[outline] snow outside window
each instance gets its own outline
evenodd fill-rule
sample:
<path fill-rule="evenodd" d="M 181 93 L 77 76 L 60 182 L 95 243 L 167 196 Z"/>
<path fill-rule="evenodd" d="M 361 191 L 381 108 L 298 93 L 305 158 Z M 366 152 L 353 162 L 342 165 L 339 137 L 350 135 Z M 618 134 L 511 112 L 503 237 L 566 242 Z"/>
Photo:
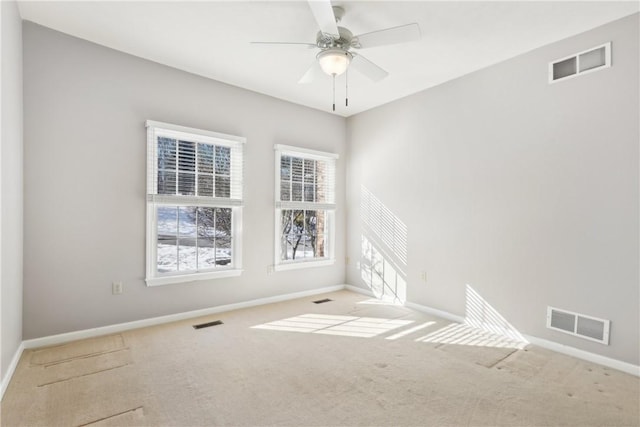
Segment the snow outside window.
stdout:
<path fill-rule="evenodd" d="M 276 249 L 275 270 L 332 264 L 334 260 L 333 250 L 335 206 L 335 163 L 338 155 L 282 145 L 275 145 L 276 155 Z"/>
<path fill-rule="evenodd" d="M 147 184 L 147 285 L 158 285 L 240 275 L 241 269 L 241 234 L 243 153 L 244 138 L 147 120 L 148 179 Z"/>

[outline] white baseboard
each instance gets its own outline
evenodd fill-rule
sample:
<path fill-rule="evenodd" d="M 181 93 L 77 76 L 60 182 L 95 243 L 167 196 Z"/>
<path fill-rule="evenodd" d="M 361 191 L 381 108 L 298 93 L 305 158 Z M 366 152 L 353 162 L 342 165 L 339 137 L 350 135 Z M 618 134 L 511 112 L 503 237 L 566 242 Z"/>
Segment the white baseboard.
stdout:
<path fill-rule="evenodd" d="M 625 362 L 582 350 L 576 348 L 540 338 L 523 334 L 524 338 L 532 344 L 540 347 L 570 356 L 608 367 L 639 377 L 640 377 L 640 366 Z"/>
<path fill-rule="evenodd" d="M 440 310 L 430 307 L 407 301 L 405 304 L 406 307 L 435 316 L 451 321 L 460 323 L 464 323 L 464 318 L 460 316 L 444 311 Z"/>
<path fill-rule="evenodd" d="M 521 334 L 524 339 L 533 345 L 597 364 L 619 370 L 635 376 L 640 377 L 640 366 L 621 361 L 558 343 L 529 335 Z M 405 306 L 416 310 L 452 321 L 460 323 L 465 323 L 464 317 L 430 307 L 406 301 Z"/>
<path fill-rule="evenodd" d="M 12 377 L 17 367 L 19 361 L 24 349 L 24 342 L 22 341 L 16 350 L 9 366 L 7 370 L 4 375 L 0 384 L 0 401 L 1 401 Z"/>
<path fill-rule="evenodd" d="M 344 289 L 354 292 L 358 293 L 371 297 L 375 297 L 373 293 L 368 289 L 350 285 L 346 285 L 345 284 Z"/>
<path fill-rule="evenodd" d="M 76 340 L 111 334 L 133 329 L 151 326 L 224 312 L 300 298 L 325 293 L 332 292 L 345 289 L 345 285 L 337 285 L 333 286 L 264 298 L 257 299 L 243 302 L 217 306 L 209 308 L 174 314 L 112 325 L 60 334 L 38 338 L 23 341 L 24 348 L 27 349 L 56 345 Z"/>

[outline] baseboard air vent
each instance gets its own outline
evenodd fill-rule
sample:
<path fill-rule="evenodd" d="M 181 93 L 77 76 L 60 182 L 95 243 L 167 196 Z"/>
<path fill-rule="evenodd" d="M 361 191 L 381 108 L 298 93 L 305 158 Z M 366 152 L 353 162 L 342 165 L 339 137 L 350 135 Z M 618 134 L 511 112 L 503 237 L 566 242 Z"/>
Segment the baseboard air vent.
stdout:
<path fill-rule="evenodd" d="M 562 310 L 552 307 L 548 307 L 547 314 L 547 327 L 556 330 L 586 339 L 604 344 L 609 346 L 609 337 L 610 321 L 564 310 Z"/>
<path fill-rule="evenodd" d="M 549 83 L 554 83 L 558 81 L 610 67 L 611 65 L 611 41 L 602 45 L 562 58 L 549 63 Z"/>

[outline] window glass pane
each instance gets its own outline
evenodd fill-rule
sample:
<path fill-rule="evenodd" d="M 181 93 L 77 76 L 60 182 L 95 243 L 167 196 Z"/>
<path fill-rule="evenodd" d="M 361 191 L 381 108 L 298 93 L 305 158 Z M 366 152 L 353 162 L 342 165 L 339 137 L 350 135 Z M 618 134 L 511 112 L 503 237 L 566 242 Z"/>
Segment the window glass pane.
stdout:
<path fill-rule="evenodd" d="M 182 173 L 182 172 L 178 174 L 178 194 L 183 195 L 195 195 L 195 174 L 191 173 Z"/>
<path fill-rule="evenodd" d="M 158 144 L 157 151 L 157 157 L 158 162 L 157 167 L 159 169 L 176 169 L 176 140 L 164 137 L 158 137 L 157 140 Z"/>
<path fill-rule="evenodd" d="M 291 179 L 291 157 L 289 156 L 282 156 L 281 159 L 280 171 L 281 175 L 281 181 L 287 181 Z"/>
<path fill-rule="evenodd" d="M 178 141 L 178 165 L 180 171 L 184 171 L 195 172 L 196 145 L 194 142 L 184 141 Z"/>
<path fill-rule="evenodd" d="M 292 160 L 292 168 L 291 172 L 292 176 L 292 180 L 295 182 L 302 182 L 303 178 L 303 160 L 300 158 L 293 157 Z"/>
<path fill-rule="evenodd" d="M 303 199 L 303 188 L 303 184 L 299 182 L 293 182 L 292 185 L 292 189 L 291 200 L 294 201 L 302 201 Z"/>
<path fill-rule="evenodd" d="M 178 269 L 180 271 L 197 271 L 197 256 L 195 243 L 195 239 L 186 239 L 180 238 L 179 242 L 178 251 L 178 260 L 179 264 Z"/>
<path fill-rule="evenodd" d="M 316 230 L 317 220 L 316 211 L 305 211 L 305 222 L 304 235 L 303 239 L 305 244 L 305 258 L 313 258 L 315 253 L 316 241 Z"/>
<path fill-rule="evenodd" d="M 280 255 L 282 260 L 287 260 L 292 259 L 293 255 L 293 244 L 296 238 L 296 234 L 294 226 L 294 219 L 292 210 L 281 210 L 281 253 Z"/>
<path fill-rule="evenodd" d="M 215 208 L 199 207 L 197 210 L 197 234 L 199 238 L 215 238 Z"/>
<path fill-rule="evenodd" d="M 315 181 L 315 160 L 305 159 L 304 162 L 304 182 L 307 183 L 314 183 Z"/>
<path fill-rule="evenodd" d="M 218 208 L 216 210 L 215 229 L 217 238 L 230 237 L 232 233 L 232 208 Z"/>
<path fill-rule="evenodd" d="M 215 180 L 215 196 L 219 197 L 230 198 L 230 178 L 227 176 L 222 176 L 216 175 Z"/>
<path fill-rule="evenodd" d="M 157 186 L 157 194 L 176 194 L 176 171 L 160 170 L 158 171 Z"/>
<path fill-rule="evenodd" d="M 326 162 L 322 161 L 316 161 L 316 193 L 315 197 L 317 202 L 326 202 L 326 191 L 325 187 L 327 183 L 326 170 L 327 169 Z"/>
<path fill-rule="evenodd" d="M 325 244 L 327 240 L 327 238 L 325 234 L 319 234 L 316 236 L 315 255 L 316 257 L 321 258 L 325 257 Z"/>
<path fill-rule="evenodd" d="M 216 257 L 215 240 L 212 238 L 198 238 L 198 270 L 214 268 L 216 265 Z"/>
<path fill-rule="evenodd" d="M 177 261 L 177 239 L 174 237 L 160 237 L 159 235 L 157 243 L 157 271 L 160 273 L 164 273 L 177 271 L 178 262 Z"/>
<path fill-rule="evenodd" d="M 322 210 L 318 210 L 316 213 L 316 221 L 315 228 L 316 238 L 315 253 L 317 257 L 324 257 L 325 255 L 326 232 L 326 211 Z"/>
<path fill-rule="evenodd" d="M 198 172 L 203 173 L 209 173 L 213 174 L 214 154 L 214 146 L 209 144 L 205 144 L 199 143 L 197 147 L 198 151 Z"/>
<path fill-rule="evenodd" d="M 231 156 L 229 147 L 215 146 L 215 173 L 217 174 L 230 175 L 230 160 Z"/>
<path fill-rule="evenodd" d="M 177 212 L 178 212 L 176 207 L 157 207 L 157 233 L 158 237 L 167 235 L 168 236 L 177 236 L 177 218 L 178 220 Z"/>
<path fill-rule="evenodd" d="M 227 265 L 231 263 L 231 257 L 232 253 L 231 246 L 231 237 L 222 237 L 217 239 L 216 240 L 216 249 L 215 253 L 216 257 L 215 264 L 221 266 Z"/>
<path fill-rule="evenodd" d="M 194 239 L 193 245 L 195 246 L 196 229 L 196 225 L 197 211 L 195 207 L 179 207 L 178 218 L 178 234 L 182 237 L 193 237 Z M 183 244 L 182 240 L 180 244 Z"/>
<path fill-rule="evenodd" d="M 300 259 L 304 257 L 303 249 L 304 243 L 303 239 L 304 223 L 304 211 L 300 210 L 287 210 L 282 212 L 288 212 L 289 218 L 289 222 L 288 227 L 283 234 L 283 236 L 286 240 L 286 251 L 285 256 L 290 260 Z"/>
<path fill-rule="evenodd" d="M 315 186 L 312 184 L 304 184 L 304 201 L 308 202 L 312 202 L 314 201 L 315 191 Z"/>
<path fill-rule="evenodd" d="M 177 232 L 177 207 L 159 207 L 157 210 L 157 257 L 156 261 L 157 265 L 157 270 L 162 273 L 176 271 L 178 266 L 177 257 L 177 240 L 176 236 Z"/>
<path fill-rule="evenodd" d="M 206 175 L 198 174 L 198 196 L 213 196 L 213 175 Z"/>
<path fill-rule="evenodd" d="M 280 196 L 280 200 L 283 201 L 290 201 L 291 199 L 290 182 L 288 181 L 281 181 Z"/>
<path fill-rule="evenodd" d="M 302 252 L 299 256 L 300 258 L 311 259 L 314 257 L 314 242 L 309 236 L 305 235 L 302 240 L 302 246 L 301 250 Z"/>
<path fill-rule="evenodd" d="M 232 244 L 231 240 L 232 228 L 232 210 L 229 208 L 220 208 L 216 210 L 216 265 L 225 265 L 230 264 L 232 253 Z"/>

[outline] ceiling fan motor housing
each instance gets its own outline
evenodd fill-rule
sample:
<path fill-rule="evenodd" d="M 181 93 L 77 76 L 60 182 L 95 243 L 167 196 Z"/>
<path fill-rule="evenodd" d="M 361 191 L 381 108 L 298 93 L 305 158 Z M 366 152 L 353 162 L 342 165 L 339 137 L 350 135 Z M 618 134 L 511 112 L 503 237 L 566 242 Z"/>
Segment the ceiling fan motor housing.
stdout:
<path fill-rule="evenodd" d="M 322 32 L 318 32 L 316 43 L 318 47 L 322 49 L 333 48 L 340 48 L 346 50 L 352 47 L 352 41 L 354 41 L 353 33 L 347 29 L 343 27 L 338 27 L 339 34 L 339 38 L 336 39 L 334 36 Z"/>

